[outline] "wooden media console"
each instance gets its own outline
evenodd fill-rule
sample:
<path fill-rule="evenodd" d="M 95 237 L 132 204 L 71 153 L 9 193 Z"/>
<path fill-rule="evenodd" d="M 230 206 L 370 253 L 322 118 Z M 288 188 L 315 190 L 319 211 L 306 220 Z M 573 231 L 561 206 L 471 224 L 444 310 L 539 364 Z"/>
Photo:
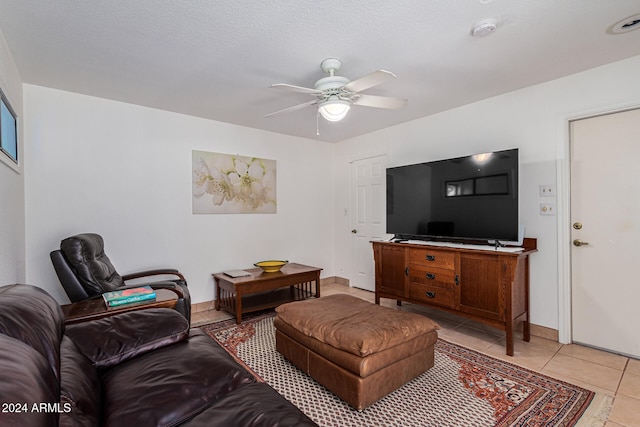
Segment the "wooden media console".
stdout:
<path fill-rule="evenodd" d="M 530 341 L 529 296 L 529 255 L 537 251 L 537 239 L 525 238 L 522 251 L 484 246 L 457 244 L 432 246 L 427 242 L 372 242 L 375 262 L 375 303 L 380 304 L 380 298 L 396 299 L 399 305 L 404 301 L 429 306 L 457 314 L 502 330 L 506 332 L 506 355 L 514 356 L 514 327 L 519 322 L 523 322 L 523 341 Z"/>

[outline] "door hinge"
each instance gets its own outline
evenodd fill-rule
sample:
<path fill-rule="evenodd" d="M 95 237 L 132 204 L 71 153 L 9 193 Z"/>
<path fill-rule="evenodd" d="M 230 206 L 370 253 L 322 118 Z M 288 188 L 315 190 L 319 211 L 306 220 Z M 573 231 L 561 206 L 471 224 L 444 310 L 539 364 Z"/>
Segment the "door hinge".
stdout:
<path fill-rule="evenodd" d="M 456 274 L 454 280 L 454 282 L 456 286 L 460 284 L 459 276 L 460 275 Z"/>
<path fill-rule="evenodd" d="M 409 274 L 409 267 L 406 267 L 405 270 L 405 274 L 408 278 Z"/>

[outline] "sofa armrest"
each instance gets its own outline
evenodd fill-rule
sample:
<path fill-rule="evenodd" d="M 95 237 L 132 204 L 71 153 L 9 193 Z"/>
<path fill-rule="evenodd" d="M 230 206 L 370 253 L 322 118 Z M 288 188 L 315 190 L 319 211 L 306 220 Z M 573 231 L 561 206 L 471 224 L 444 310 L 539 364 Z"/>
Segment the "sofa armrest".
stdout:
<path fill-rule="evenodd" d="M 93 362 L 95 368 L 106 368 L 123 362 L 137 356 L 181 341 L 187 338 L 189 334 L 189 324 L 183 316 L 174 310 L 165 308 L 154 308 L 130 312 L 68 326 L 65 333 L 76 345 L 83 355 Z"/>

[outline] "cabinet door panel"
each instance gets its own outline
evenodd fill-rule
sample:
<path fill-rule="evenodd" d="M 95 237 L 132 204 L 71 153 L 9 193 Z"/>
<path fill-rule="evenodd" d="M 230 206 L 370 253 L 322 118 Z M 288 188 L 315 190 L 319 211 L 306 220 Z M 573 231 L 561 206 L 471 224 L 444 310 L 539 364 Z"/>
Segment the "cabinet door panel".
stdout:
<path fill-rule="evenodd" d="M 405 297 L 405 280 L 406 276 L 405 271 L 406 265 L 404 248 L 400 247 L 380 246 L 381 259 L 379 263 L 379 282 L 376 286 L 383 292 L 401 297 Z"/>
<path fill-rule="evenodd" d="M 502 278 L 499 257 L 465 254 L 461 254 L 460 261 L 459 309 L 462 311 L 498 320 L 504 320 L 504 292 L 502 284 Z"/>

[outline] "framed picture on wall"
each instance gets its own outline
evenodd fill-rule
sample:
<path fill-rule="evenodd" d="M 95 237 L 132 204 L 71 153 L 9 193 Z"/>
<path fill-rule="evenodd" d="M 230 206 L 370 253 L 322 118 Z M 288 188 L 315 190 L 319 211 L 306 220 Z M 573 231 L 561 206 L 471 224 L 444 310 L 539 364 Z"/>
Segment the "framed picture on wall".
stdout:
<path fill-rule="evenodd" d="M 194 214 L 253 214 L 262 213 L 273 214 L 277 213 L 276 190 L 276 161 L 262 158 L 192 150 L 192 208 Z"/>
<path fill-rule="evenodd" d="M 18 150 L 16 114 L 10 105 L 4 93 L 0 89 L 0 151 L 14 162 L 18 164 Z"/>

